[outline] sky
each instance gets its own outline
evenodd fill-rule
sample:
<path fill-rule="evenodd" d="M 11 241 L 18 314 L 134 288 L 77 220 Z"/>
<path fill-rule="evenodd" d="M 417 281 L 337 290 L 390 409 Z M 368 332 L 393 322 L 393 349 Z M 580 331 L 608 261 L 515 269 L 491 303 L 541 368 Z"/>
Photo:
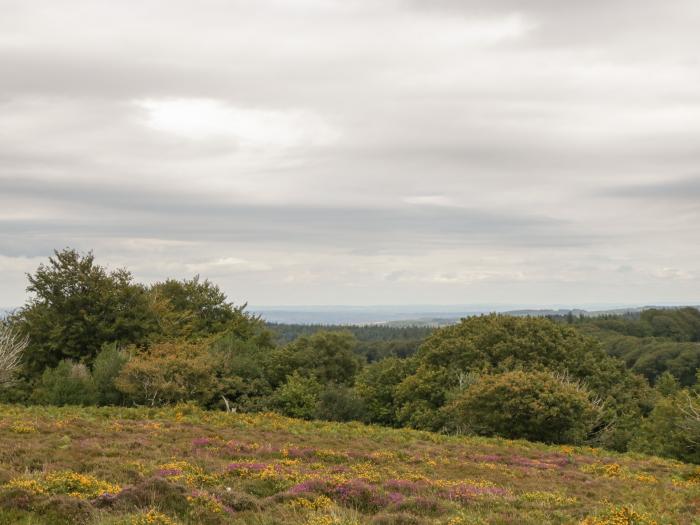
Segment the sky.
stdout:
<path fill-rule="evenodd" d="M 98 262 L 111 268 L 126 267 L 143 282 L 198 275 L 218 283 L 234 302 L 258 305 L 497 304 L 548 305 L 700 303 L 700 3 L 695 0 L 587 0 L 197 0 L 0 0 L 0 306 L 16 306 L 26 301 L 26 277 L 57 248 L 93 250 Z"/>

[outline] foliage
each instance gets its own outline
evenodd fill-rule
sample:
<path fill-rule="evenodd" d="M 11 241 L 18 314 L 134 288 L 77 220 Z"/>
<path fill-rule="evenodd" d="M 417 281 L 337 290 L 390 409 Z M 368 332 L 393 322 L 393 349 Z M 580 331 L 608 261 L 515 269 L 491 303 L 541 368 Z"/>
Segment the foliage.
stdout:
<path fill-rule="evenodd" d="M 585 383 L 586 387 L 605 404 L 600 427 L 600 438 L 605 445 L 623 450 L 631 436 L 632 427 L 644 412 L 649 392 L 643 381 L 626 371 L 620 362 L 607 356 L 594 339 L 583 335 L 571 327 L 558 324 L 543 318 L 514 317 L 493 314 L 465 319 L 458 324 L 435 331 L 421 347 L 415 358 L 415 372 L 404 379 L 395 389 L 398 419 L 401 423 L 420 428 L 437 430 L 450 424 L 444 411 L 440 411 L 454 391 L 464 387 L 464 381 L 474 374 L 500 373 L 514 370 L 537 371 L 554 371 Z"/>
<path fill-rule="evenodd" d="M 86 405 L 95 404 L 97 400 L 97 390 L 89 370 L 85 365 L 67 360 L 63 360 L 54 368 L 45 370 L 33 396 L 34 401 L 51 405 Z"/>
<path fill-rule="evenodd" d="M 348 332 L 321 331 L 307 337 L 303 336 L 293 342 L 270 353 L 267 365 L 269 381 L 274 386 L 279 385 L 288 376 L 295 372 L 303 375 L 313 377 L 322 384 L 333 383 L 351 385 L 357 372 L 361 366 L 359 358 L 355 356 L 353 349 L 356 343 L 354 337 Z"/>
<path fill-rule="evenodd" d="M 636 438 L 632 443 L 632 448 L 643 452 L 680 459 L 684 461 L 700 463 L 700 396 L 695 392 L 685 389 L 672 391 L 659 399 L 649 417 L 645 419 Z"/>
<path fill-rule="evenodd" d="M 96 264 L 92 253 L 83 254 L 71 249 L 60 251 L 56 251 L 47 264 L 41 264 L 34 274 L 28 276 L 29 284 L 27 291 L 33 294 L 29 302 L 12 317 L 12 321 L 22 333 L 29 337 L 30 342 L 25 353 L 24 363 L 28 373 L 35 376 L 48 367 L 54 367 L 65 358 L 90 364 L 104 343 L 135 344 L 143 342 L 149 333 L 155 329 L 150 311 L 146 288 L 134 283 L 130 273 L 122 269 L 111 272 Z"/>
<path fill-rule="evenodd" d="M 225 294 L 214 284 L 208 280 L 200 280 L 199 275 L 191 279 L 179 280 L 171 279 L 153 284 L 148 291 L 156 314 L 159 328 L 158 337 L 165 339 L 199 339 L 226 332 L 231 333 L 242 339 L 260 338 L 264 340 L 270 340 L 271 336 L 259 319 L 245 312 L 245 304 L 237 307 L 228 302 Z"/>
<path fill-rule="evenodd" d="M 459 394 L 445 409 L 450 415 L 451 424 L 467 429 L 479 435 L 496 435 L 512 439 L 524 439 L 554 443 L 582 443 L 592 429 L 598 416 L 598 408 L 592 400 L 591 395 L 582 385 L 549 372 L 526 372 L 518 370 L 494 375 L 484 375 Z"/>
<path fill-rule="evenodd" d="M 97 403 L 100 405 L 116 405 L 124 402 L 124 395 L 116 388 L 115 381 L 124 366 L 129 359 L 125 352 L 118 350 L 116 344 L 105 344 L 95 358 L 92 371 L 92 375 L 97 393 Z"/>
<path fill-rule="evenodd" d="M 320 392 L 315 416 L 319 419 L 330 421 L 357 421 L 362 420 L 365 414 L 365 408 L 363 403 L 354 389 L 346 386 L 331 383 L 325 386 Z"/>
<path fill-rule="evenodd" d="M 205 345 L 201 343 L 172 341 L 154 344 L 148 351 L 131 350 L 135 353 L 123 367 L 114 382 L 118 390 L 129 397 L 134 403 L 154 406 L 182 401 L 196 401 L 204 406 L 217 396 L 215 373 L 215 362 Z"/>
<path fill-rule="evenodd" d="M 356 390 L 359 397 L 363 402 L 365 414 L 363 419 L 368 422 L 376 423 L 389 426 L 398 426 L 397 412 L 396 387 L 404 381 L 409 375 L 415 371 L 412 360 L 401 359 L 390 357 L 365 367 L 356 380 Z"/>
<path fill-rule="evenodd" d="M 320 331 L 331 331 L 350 332 L 357 341 L 354 351 L 368 362 L 372 363 L 388 357 L 396 357 L 405 358 L 415 354 L 423 340 L 433 332 L 434 328 L 426 326 L 356 325 L 333 326 L 317 324 L 285 324 L 269 323 L 268 326 L 280 344 L 287 344 L 302 336 L 309 336 Z"/>
<path fill-rule="evenodd" d="M 305 419 L 311 419 L 315 417 L 317 413 L 317 408 L 321 391 L 321 386 L 317 380 L 313 377 L 302 377 L 297 370 L 292 375 L 288 376 L 286 382 L 279 387 L 274 393 L 272 397 L 272 405 L 284 415 Z"/>

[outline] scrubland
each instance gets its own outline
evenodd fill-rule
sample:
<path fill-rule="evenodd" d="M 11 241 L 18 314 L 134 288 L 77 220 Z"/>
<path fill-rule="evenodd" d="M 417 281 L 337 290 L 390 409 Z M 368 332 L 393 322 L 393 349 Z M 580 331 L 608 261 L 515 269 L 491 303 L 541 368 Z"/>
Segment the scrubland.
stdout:
<path fill-rule="evenodd" d="M 0 404 L 0 525 L 94 524 L 98 525 L 193 524 L 432 524 L 687 524 L 700 523 L 700 469 L 696 466 L 648 456 L 616 453 L 584 446 L 553 446 L 494 438 L 463 437 L 350 423 L 303 421 L 272 414 L 236 414 L 202 410 L 188 404 L 164 408 L 25 407 Z"/>

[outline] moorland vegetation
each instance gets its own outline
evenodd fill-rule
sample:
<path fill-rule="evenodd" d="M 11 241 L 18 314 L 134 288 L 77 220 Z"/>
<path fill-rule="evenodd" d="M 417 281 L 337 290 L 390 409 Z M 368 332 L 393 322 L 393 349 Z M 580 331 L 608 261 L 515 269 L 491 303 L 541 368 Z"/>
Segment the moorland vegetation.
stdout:
<path fill-rule="evenodd" d="M 700 402 L 698 396 L 698 366 L 700 362 L 700 312 L 693 308 L 644 311 L 635 316 L 536 318 L 492 314 L 467 318 L 443 329 L 359 327 L 311 330 L 307 327 L 272 327 L 246 311 L 245 304 L 234 306 L 214 283 L 198 278 L 141 284 L 125 269 L 110 271 L 96 262 L 93 254 L 67 249 L 58 252 L 28 277 L 29 301 L 2 322 L 2 330 L 27 344 L 20 359 L 0 373 L 15 380 L 0 389 L 1 400 L 12 404 L 157 407 L 190 402 L 204 409 L 254 413 L 273 411 L 294 418 L 351 421 L 459 435 L 490 436 L 655 454 L 690 462 L 700 462 Z"/>

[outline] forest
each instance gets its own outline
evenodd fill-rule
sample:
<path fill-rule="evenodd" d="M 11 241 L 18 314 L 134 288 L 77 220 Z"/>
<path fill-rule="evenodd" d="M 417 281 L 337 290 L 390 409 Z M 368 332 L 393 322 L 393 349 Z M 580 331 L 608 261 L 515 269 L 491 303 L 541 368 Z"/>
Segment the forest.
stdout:
<path fill-rule="evenodd" d="M 518 317 L 494 314 L 466 318 L 453 325 L 435 329 L 420 327 L 272 325 L 247 312 L 245 304 L 233 305 L 215 283 L 195 277 L 183 280 L 170 279 L 147 285 L 136 282 L 127 269 L 109 270 L 96 262 L 93 254 L 64 248 L 28 276 L 28 302 L 5 318 L 0 329 L 5 354 L 11 343 L 23 347 L 15 359 L 0 359 L 0 401 L 22 405 L 157 407 L 188 403 L 204 409 L 242 413 L 272 412 L 306 420 L 355 421 L 388 427 L 404 427 L 452 435 L 495 436 L 564 445 L 589 445 L 617 451 L 636 451 L 700 464 L 700 311 L 694 308 L 649 309 L 637 314 L 593 317 Z"/>

